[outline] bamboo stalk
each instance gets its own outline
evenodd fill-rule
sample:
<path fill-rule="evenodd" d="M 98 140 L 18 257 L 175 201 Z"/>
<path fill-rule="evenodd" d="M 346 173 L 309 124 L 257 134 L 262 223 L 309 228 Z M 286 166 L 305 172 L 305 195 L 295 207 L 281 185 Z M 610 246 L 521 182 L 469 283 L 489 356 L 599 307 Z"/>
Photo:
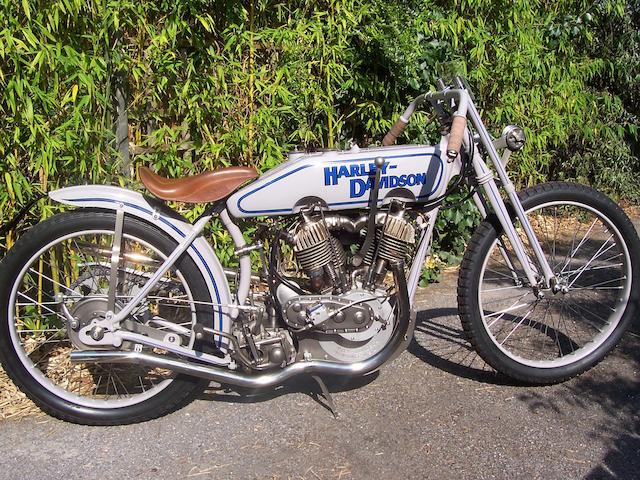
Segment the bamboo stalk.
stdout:
<path fill-rule="evenodd" d="M 65 250 L 69 253 L 63 259 L 63 266 L 64 284 L 69 288 L 71 287 L 72 269 L 71 260 L 72 262 L 71 245 L 67 240 L 68 245 Z"/>
<path fill-rule="evenodd" d="M 54 281 L 52 287 L 56 296 L 60 291 L 60 279 L 58 262 L 57 255 L 57 247 L 53 248 L 50 253 L 51 263 L 51 274 Z"/>
<path fill-rule="evenodd" d="M 254 102 L 255 79 L 254 62 L 255 58 L 254 37 L 254 1 L 250 2 L 249 19 L 249 82 L 249 100 L 248 104 L 249 112 L 248 135 L 248 160 L 253 163 L 253 149 L 254 127 L 254 111 L 255 107 Z"/>

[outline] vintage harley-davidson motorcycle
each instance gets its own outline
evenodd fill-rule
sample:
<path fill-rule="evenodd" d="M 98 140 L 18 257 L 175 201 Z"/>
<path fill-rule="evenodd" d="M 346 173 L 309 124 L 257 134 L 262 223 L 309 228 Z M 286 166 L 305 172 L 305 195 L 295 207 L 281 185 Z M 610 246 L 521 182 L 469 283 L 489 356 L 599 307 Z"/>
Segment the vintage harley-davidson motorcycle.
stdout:
<path fill-rule="evenodd" d="M 314 376 L 333 409 L 323 375 L 361 376 L 372 373 L 405 349 L 412 339 L 416 316 L 412 304 L 431 243 L 435 221 L 448 196 L 464 187 L 484 218 L 470 240 L 460 268 L 458 288 L 459 315 L 468 340 L 490 366 L 513 379 L 534 385 L 564 381 L 591 368 L 615 346 L 633 317 L 638 300 L 638 255 L 640 243 L 634 227 L 619 206 L 599 192 L 582 185 L 553 182 L 516 192 L 505 170 L 511 153 L 524 147 L 523 129 L 510 125 L 494 140 L 481 120 L 466 81 L 456 76 L 449 85 L 439 80 L 439 90 L 417 96 L 378 147 L 290 153 L 286 162 L 260 176 L 252 167 L 231 167 L 187 178 L 167 179 L 142 166 L 138 176 L 153 197 L 113 186 L 81 185 L 50 192 L 50 199 L 77 208 L 54 216 L 29 229 L 6 255 L 0 267 L 0 358 L 7 375 L 45 412 L 71 422 L 99 425 L 131 423 L 158 417 L 184 404 L 210 382 L 255 389 L 274 387 L 300 374 Z M 417 107 L 430 107 L 443 135 L 438 145 L 394 145 Z M 233 239 L 238 269 L 224 269 L 203 233 L 206 225 L 218 219 Z M 162 200 L 206 204 L 204 212 L 193 224 L 169 208 Z M 238 219 L 250 225 L 251 239 L 239 229 Z"/>

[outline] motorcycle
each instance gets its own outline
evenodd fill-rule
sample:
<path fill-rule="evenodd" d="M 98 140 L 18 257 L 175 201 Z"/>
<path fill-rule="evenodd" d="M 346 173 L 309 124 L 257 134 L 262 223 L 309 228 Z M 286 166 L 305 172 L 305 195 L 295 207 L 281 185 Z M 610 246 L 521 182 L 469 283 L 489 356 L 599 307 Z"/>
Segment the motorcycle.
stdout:
<path fill-rule="evenodd" d="M 458 305 L 464 333 L 481 358 L 497 371 L 517 381 L 537 385 L 562 382 L 593 367 L 618 343 L 634 314 L 638 301 L 639 238 L 624 211 L 606 196 L 584 185 L 557 182 L 545 183 L 517 192 L 505 171 L 511 154 L 525 146 L 523 129 L 510 125 L 494 140 L 479 116 L 472 91 L 463 78 L 456 77 L 448 84 L 438 80 L 438 90 L 417 96 L 383 139 L 383 146 L 289 153 L 286 161 L 261 176 L 251 167 L 232 167 L 184 178 L 164 178 L 141 166 L 138 177 L 152 196 L 113 186 L 80 185 L 49 192 L 51 200 L 76 208 L 51 217 L 28 230 L 2 260 L 0 271 L 0 361 L 14 383 L 46 413 L 67 421 L 95 425 L 127 424 L 157 418 L 185 404 L 212 381 L 229 386 L 266 389 L 303 374 L 315 378 L 333 410 L 323 375 L 360 376 L 371 374 L 405 350 L 412 338 L 417 314 L 412 304 L 430 248 L 436 219 L 451 194 L 466 189 L 483 218 L 469 242 L 459 270 Z M 430 106 L 442 137 L 438 145 L 394 145 L 416 109 Z M 237 269 L 224 269 L 203 232 L 207 224 L 219 220 L 233 240 Z M 207 205 L 193 224 L 168 207 L 165 201 Z M 237 223 L 241 219 L 249 226 L 244 234 Z"/>

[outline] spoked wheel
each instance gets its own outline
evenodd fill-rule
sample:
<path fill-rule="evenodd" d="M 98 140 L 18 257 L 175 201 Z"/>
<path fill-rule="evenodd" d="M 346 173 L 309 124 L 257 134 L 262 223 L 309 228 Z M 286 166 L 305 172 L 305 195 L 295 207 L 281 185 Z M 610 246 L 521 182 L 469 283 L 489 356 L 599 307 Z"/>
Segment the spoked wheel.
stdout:
<path fill-rule="evenodd" d="M 465 333 L 482 358 L 497 370 L 513 378 L 530 383 L 542 384 L 560 382 L 585 371 L 604 358 L 619 340 L 632 318 L 638 301 L 638 256 L 640 242 L 633 226 L 623 211 L 603 194 L 584 186 L 555 182 L 537 186 L 521 192 L 520 199 L 557 280 L 553 288 L 536 290 L 529 285 L 510 243 L 495 223 L 484 221 L 471 239 L 461 267 L 458 292 L 459 310 Z M 516 227 L 524 243 L 528 245 L 518 222 Z M 528 250 L 529 259 L 535 259 L 532 251 Z"/>
<path fill-rule="evenodd" d="M 81 339 L 83 328 L 104 317 L 107 310 L 115 219 L 114 212 L 78 211 L 59 215 L 34 227 L 23 236 L 2 262 L 0 270 L 0 358 L 8 375 L 43 411 L 65 420 L 88 424 L 117 424 L 138 422 L 162 415 L 176 408 L 200 390 L 201 384 L 198 380 L 162 369 L 129 364 L 71 364 L 69 356 L 70 351 L 90 348 Z M 185 255 L 158 283 L 145 299 L 122 324 L 122 328 L 158 337 L 174 335 L 182 346 L 193 346 L 196 341 L 192 326 L 198 322 L 210 327 L 213 317 L 210 306 L 203 306 L 198 302 L 210 302 L 204 282 L 197 268 Z M 130 301 L 175 247 L 175 242 L 153 226 L 134 219 L 125 218 L 114 308 L 116 312 Z M 120 349 L 133 349 L 134 345 L 125 342 Z M 73 319 L 66 315 L 64 307 Z"/>

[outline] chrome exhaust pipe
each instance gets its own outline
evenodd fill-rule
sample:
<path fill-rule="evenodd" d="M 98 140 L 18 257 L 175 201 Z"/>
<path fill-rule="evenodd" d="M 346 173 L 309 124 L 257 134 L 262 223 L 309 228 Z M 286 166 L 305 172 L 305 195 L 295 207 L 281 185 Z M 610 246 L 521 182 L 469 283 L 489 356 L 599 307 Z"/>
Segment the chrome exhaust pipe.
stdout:
<path fill-rule="evenodd" d="M 349 364 L 326 361 L 299 361 L 277 371 L 257 374 L 244 373 L 207 365 L 194 363 L 162 355 L 131 351 L 74 351 L 70 353 L 72 363 L 107 363 L 138 364 L 156 368 L 162 368 L 224 384 L 250 388 L 265 388 L 279 385 L 296 376 L 303 374 L 326 374 L 344 376 L 363 376 L 378 370 L 383 364 L 405 348 L 411 340 L 416 317 L 411 314 L 403 265 L 400 263 L 392 266 L 398 290 L 398 322 L 391 339 L 381 351 L 365 361 Z"/>
<path fill-rule="evenodd" d="M 303 374 L 327 374 L 351 376 L 360 376 L 376 370 L 367 362 L 363 362 L 351 364 L 323 361 L 302 361 L 294 363 L 279 371 L 254 375 L 202 364 L 197 364 L 161 355 L 138 352 L 96 351 L 74 351 L 70 354 L 72 363 L 110 363 L 138 364 L 154 368 L 162 368 L 228 385 L 233 385 L 248 388 L 265 388 L 279 385 L 296 376 Z"/>

